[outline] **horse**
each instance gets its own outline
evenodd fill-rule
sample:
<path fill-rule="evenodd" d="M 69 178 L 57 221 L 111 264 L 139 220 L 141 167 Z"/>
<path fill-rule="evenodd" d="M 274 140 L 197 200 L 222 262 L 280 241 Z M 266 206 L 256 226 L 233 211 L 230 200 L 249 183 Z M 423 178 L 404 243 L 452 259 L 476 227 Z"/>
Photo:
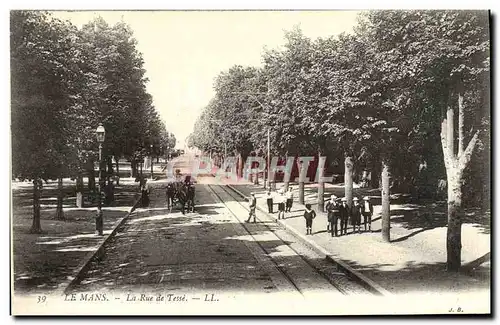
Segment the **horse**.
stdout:
<path fill-rule="evenodd" d="M 195 186 L 192 184 L 190 184 L 187 189 L 187 207 L 188 211 L 194 212 L 195 202 L 194 204 L 195 192 Z"/>
<path fill-rule="evenodd" d="M 175 195 L 181 205 L 181 208 L 182 214 L 185 214 L 185 210 L 186 204 L 188 201 L 188 186 L 183 182 L 177 182 L 176 184 L 176 188 Z"/>
<path fill-rule="evenodd" d="M 173 183 L 168 183 L 167 185 L 166 192 L 167 210 L 168 208 L 171 213 L 174 203 L 174 201 L 176 194 L 176 189 L 174 184 Z"/>

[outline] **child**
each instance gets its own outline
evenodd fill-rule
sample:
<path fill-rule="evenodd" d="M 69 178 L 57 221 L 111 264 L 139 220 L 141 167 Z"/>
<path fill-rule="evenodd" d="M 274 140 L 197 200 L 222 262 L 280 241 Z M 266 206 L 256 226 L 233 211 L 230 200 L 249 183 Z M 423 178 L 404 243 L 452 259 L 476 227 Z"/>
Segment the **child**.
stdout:
<path fill-rule="evenodd" d="M 293 188 L 291 187 L 289 187 L 287 192 L 286 193 L 286 205 L 285 212 L 291 212 L 291 210 L 293 203 Z"/>
<path fill-rule="evenodd" d="M 316 216 L 316 215 L 315 211 L 311 209 L 311 205 L 310 204 L 306 204 L 306 209 L 304 213 L 304 217 L 306 220 L 306 235 L 312 235 L 312 226 L 313 220 Z"/>
<path fill-rule="evenodd" d="M 273 197 L 270 189 L 267 193 L 267 197 L 266 195 L 267 201 L 268 211 L 271 215 L 273 212 Z"/>
<path fill-rule="evenodd" d="M 281 219 L 285 219 L 285 199 L 284 194 L 282 189 L 280 189 L 279 194 L 277 198 L 278 206 L 278 220 Z"/>

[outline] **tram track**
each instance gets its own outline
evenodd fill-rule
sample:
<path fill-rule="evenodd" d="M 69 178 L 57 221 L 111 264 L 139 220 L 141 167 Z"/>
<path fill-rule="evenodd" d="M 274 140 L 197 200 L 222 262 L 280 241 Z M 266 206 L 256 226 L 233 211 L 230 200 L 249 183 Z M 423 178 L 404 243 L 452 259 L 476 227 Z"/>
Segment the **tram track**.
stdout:
<path fill-rule="evenodd" d="M 293 253 L 300 257 L 303 262 L 331 285 L 333 289 L 344 295 L 355 294 L 371 294 L 363 288 L 363 286 L 353 281 L 344 273 L 339 271 L 337 267 L 326 259 L 313 259 L 306 257 L 303 250 L 308 250 L 306 246 L 298 242 L 291 242 L 293 235 L 287 234 L 285 229 L 276 222 L 276 220 L 268 216 L 264 213 L 259 213 L 256 217 L 260 224 L 264 225 L 270 233 L 272 233 L 282 244 L 287 246 Z M 241 224 L 243 227 L 259 246 L 264 251 L 269 255 L 268 251 L 259 241 L 254 235 L 247 225 L 225 202 L 221 195 L 214 188 L 219 188 L 243 209 L 249 212 L 249 208 L 240 200 L 245 199 L 230 187 L 226 185 L 208 185 L 209 188 Z M 275 266 L 284 277 L 302 294 L 304 290 L 296 283 L 297 279 L 292 276 L 281 266 L 277 262 L 273 260 Z"/>
<path fill-rule="evenodd" d="M 241 200 L 245 199 L 230 187 L 223 185 L 215 185 L 205 184 L 205 188 L 207 192 L 217 199 L 231 217 L 237 222 L 233 224 L 239 238 L 243 240 L 259 263 L 267 270 L 276 288 L 281 292 L 294 292 L 306 299 L 312 294 L 346 295 L 356 293 L 367 293 L 363 288 L 359 288 L 343 273 L 325 259 L 316 256 L 311 259 L 307 247 L 295 240 L 291 234 L 287 234 L 286 230 L 271 217 L 259 212 L 256 218 L 260 222 L 256 224 L 246 224 L 242 218 L 242 212 L 246 211 L 246 217 L 249 210 L 246 204 Z M 77 279 L 67 286 L 65 292 L 78 288 L 81 281 L 90 275 L 86 270 L 81 270 Z M 96 255 L 87 263 L 96 262 Z M 108 242 L 118 236 L 114 234 L 109 238 Z M 249 239 L 243 239 L 246 235 Z"/>

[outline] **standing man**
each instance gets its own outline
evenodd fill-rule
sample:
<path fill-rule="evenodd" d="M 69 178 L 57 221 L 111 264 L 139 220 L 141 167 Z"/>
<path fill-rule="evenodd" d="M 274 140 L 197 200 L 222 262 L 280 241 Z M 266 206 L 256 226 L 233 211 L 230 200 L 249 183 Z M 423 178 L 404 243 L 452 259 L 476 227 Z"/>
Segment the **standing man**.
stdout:
<path fill-rule="evenodd" d="M 249 208 L 250 208 L 249 212 L 249 216 L 247 220 L 246 221 L 247 223 L 251 221 L 250 220 L 253 214 L 253 222 L 256 223 L 256 211 L 255 213 L 256 207 L 256 202 L 255 193 L 253 192 L 249 194 L 251 195 L 251 196 L 249 200 Z"/>
<path fill-rule="evenodd" d="M 367 222 L 368 224 L 368 228 L 371 233 L 371 223 L 373 212 L 373 207 L 368 196 L 363 197 L 363 203 L 361 209 L 364 221 L 364 231 L 368 230 L 367 229 Z"/>
<path fill-rule="evenodd" d="M 147 179 L 143 179 L 143 183 L 141 187 L 141 199 L 142 207 L 144 208 L 149 206 L 150 201 L 149 197 L 150 191 L 150 187 L 148 183 L 147 184 Z"/>
<path fill-rule="evenodd" d="M 273 212 L 273 196 L 270 189 L 269 190 L 267 193 L 266 198 L 268 209 L 268 213 L 272 214 Z"/>
<path fill-rule="evenodd" d="M 348 205 L 347 204 L 347 200 L 344 196 L 341 200 L 342 203 L 340 207 L 339 207 L 341 228 L 341 235 L 347 235 L 347 228 L 348 222 L 350 215 L 350 210 Z"/>
<path fill-rule="evenodd" d="M 330 199 L 327 203 L 326 202 L 325 209 L 327 213 L 327 232 L 331 232 L 332 237 L 333 235 L 337 236 L 337 221 L 334 222 L 334 211 L 338 212 L 338 206 L 336 202 L 337 197 L 335 195 L 331 195 Z"/>
<path fill-rule="evenodd" d="M 361 219 L 361 206 L 359 205 L 359 201 L 357 197 L 354 197 L 353 201 L 353 205 L 351 209 L 351 217 L 353 228 L 353 233 L 356 233 L 356 227 L 357 225 L 358 233 L 361 233 L 360 225 Z"/>
<path fill-rule="evenodd" d="M 293 188 L 291 187 L 289 187 L 287 192 L 286 195 L 286 207 L 285 211 L 287 212 L 291 212 L 291 210 L 293 203 Z"/>

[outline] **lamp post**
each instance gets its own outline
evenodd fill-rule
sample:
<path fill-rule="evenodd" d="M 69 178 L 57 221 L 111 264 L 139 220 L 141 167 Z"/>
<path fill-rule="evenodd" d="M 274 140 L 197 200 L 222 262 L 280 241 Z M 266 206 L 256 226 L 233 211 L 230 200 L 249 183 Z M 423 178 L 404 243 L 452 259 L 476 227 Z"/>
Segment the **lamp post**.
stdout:
<path fill-rule="evenodd" d="M 98 201 L 98 209 L 96 219 L 96 230 L 99 235 L 103 236 L 103 216 L 101 199 L 102 195 L 101 193 L 102 189 L 102 146 L 105 140 L 105 129 L 101 123 L 96 130 L 96 134 L 99 145 L 99 171 L 98 194 L 99 194 Z"/>
<path fill-rule="evenodd" d="M 139 155 L 140 163 L 140 184 L 142 187 L 143 177 L 143 171 L 144 159 L 142 151 L 142 148 L 141 151 Z"/>
<path fill-rule="evenodd" d="M 150 156 L 151 160 L 151 180 L 153 180 L 153 144 L 150 145 L 151 151 L 150 149 L 151 154 L 151 158 Z"/>

